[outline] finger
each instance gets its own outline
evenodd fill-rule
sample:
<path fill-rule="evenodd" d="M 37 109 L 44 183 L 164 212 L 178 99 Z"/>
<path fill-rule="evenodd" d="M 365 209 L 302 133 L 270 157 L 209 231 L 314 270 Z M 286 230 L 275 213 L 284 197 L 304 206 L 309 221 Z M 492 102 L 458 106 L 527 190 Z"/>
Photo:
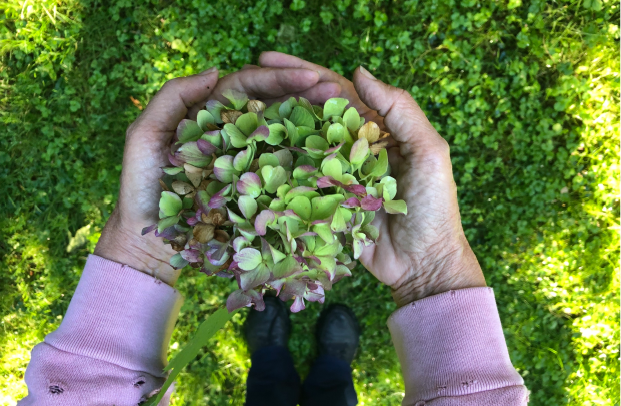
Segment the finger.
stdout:
<path fill-rule="evenodd" d="M 241 70 L 254 69 L 260 69 L 260 66 L 249 64 L 247 64 L 243 66 Z"/>
<path fill-rule="evenodd" d="M 178 124 L 187 114 L 189 109 L 208 97 L 215 88 L 218 81 L 218 71 L 215 67 L 196 75 L 172 79 L 165 83 L 155 96 L 148 104 L 144 111 L 132 126 L 148 130 L 140 133 L 151 133 L 174 132 Z"/>
<path fill-rule="evenodd" d="M 342 97 L 350 100 L 352 106 L 356 108 L 360 114 L 364 116 L 366 120 L 375 120 L 377 113 L 373 111 L 361 101 L 356 91 L 352 82 L 335 72 L 322 66 L 309 62 L 297 57 L 290 55 L 274 51 L 268 51 L 261 54 L 259 58 L 259 64 L 263 67 L 290 68 L 302 68 L 317 71 L 320 76 L 319 82 L 324 82 L 326 81 L 339 83 L 342 89 L 341 93 L 337 97 Z"/>
<path fill-rule="evenodd" d="M 221 78 L 214 91 L 215 98 L 224 103 L 229 103 L 222 95 L 222 92 L 227 89 L 232 89 L 246 93 L 250 98 L 266 99 L 281 97 L 291 93 L 297 93 L 308 89 L 315 85 L 319 80 L 319 75 L 316 71 L 305 69 L 292 69 L 262 68 L 260 69 L 250 69 L 239 71 Z"/>
<path fill-rule="evenodd" d="M 283 102 L 293 96 L 297 98 L 302 97 L 306 98 L 312 104 L 318 105 L 326 103 L 324 102 L 330 98 L 337 97 L 341 92 L 341 87 L 338 83 L 328 82 L 322 82 L 324 83 L 319 83 L 307 90 L 294 94 L 293 93 L 276 98 L 266 99 L 261 99 L 269 106 L 276 102 Z"/>
<path fill-rule="evenodd" d="M 425 115 L 409 93 L 404 90 L 386 84 L 375 78 L 364 67 L 359 67 L 354 74 L 354 85 L 361 99 L 371 108 L 377 110 L 380 115 L 384 117 L 384 123 L 396 141 L 401 142 L 407 153 L 419 150 L 424 147 L 439 146 L 446 143 L 429 122 Z"/>

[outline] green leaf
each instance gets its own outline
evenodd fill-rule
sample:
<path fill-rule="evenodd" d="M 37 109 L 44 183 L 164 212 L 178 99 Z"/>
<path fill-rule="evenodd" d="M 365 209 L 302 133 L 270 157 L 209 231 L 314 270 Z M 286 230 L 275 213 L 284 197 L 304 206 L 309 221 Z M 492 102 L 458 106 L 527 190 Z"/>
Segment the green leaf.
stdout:
<path fill-rule="evenodd" d="M 286 127 L 282 124 L 278 123 L 273 123 L 268 126 L 270 134 L 269 135 L 265 142 L 271 145 L 279 145 L 288 136 Z"/>
<path fill-rule="evenodd" d="M 387 213 L 392 214 L 407 214 L 407 206 L 404 200 L 391 200 L 389 201 L 385 201 L 383 202 L 383 206 Z"/>
<path fill-rule="evenodd" d="M 307 197 L 303 196 L 296 196 L 291 200 L 287 206 L 287 208 L 292 210 L 299 216 L 304 220 L 309 220 L 311 216 L 311 202 Z"/>
<path fill-rule="evenodd" d="M 182 209 L 183 205 L 180 196 L 175 193 L 168 191 L 161 191 L 161 197 L 159 203 L 159 209 L 163 212 L 165 216 L 177 216 Z"/>
<path fill-rule="evenodd" d="M 315 127 L 315 123 L 312 115 L 308 110 L 301 106 L 298 106 L 294 108 L 292 113 L 289 119 L 293 124 L 297 126 L 301 126 L 313 128 Z"/>
<path fill-rule="evenodd" d="M 323 111 L 323 115 L 324 119 L 328 119 L 332 116 L 341 116 L 345 108 L 349 103 L 348 99 L 340 98 L 331 98 L 326 101 L 324 105 Z"/>
<path fill-rule="evenodd" d="M 360 128 L 360 117 L 358 111 L 354 107 L 350 107 L 343 116 L 343 120 L 345 124 L 349 131 L 353 133 Z"/>
<path fill-rule="evenodd" d="M 181 370 L 196 358 L 202 348 L 206 345 L 216 332 L 223 328 L 226 323 L 237 313 L 237 310 L 230 313 L 224 308 L 216 311 L 203 322 L 199 327 L 197 331 L 186 345 L 169 363 L 164 369 L 164 371 L 171 371 L 158 394 L 150 398 L 142 406 L 155 406 L 161 401 L 168 389 L 176 379 Z"/>

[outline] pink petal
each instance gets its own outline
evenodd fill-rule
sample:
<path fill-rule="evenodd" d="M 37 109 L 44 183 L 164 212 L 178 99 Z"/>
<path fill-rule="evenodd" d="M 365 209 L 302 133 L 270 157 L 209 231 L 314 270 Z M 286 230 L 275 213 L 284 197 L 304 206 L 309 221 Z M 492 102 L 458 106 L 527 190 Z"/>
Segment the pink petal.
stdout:
<path fill-rule="evenodd" d="M 340 182 L 334 179 L 330 176 L 323 176 L 317 180 L 317 187 L 320 188 L 324 188 L 328 187 L 337 186 L 344 187 L 343 183 Z"/>
<path fill-rule="evenodd" d="M 367 194 L 366 189 L 364 186 L 357 184 L 354 184 L 350 185 L 344 186 L 343 185 L 344 189 L 361 197 L 366 195 Z"/>
<path fill-rule="evenodd" d="M 231 312 L 238 309 L 249 306 L 251 303 L 251 298 L 247 295 L 241 289 L 234 292 L 228 297 L 226 305 L 228 311 Z"/>
<path fill-rule="evenodd" d="M 256 231 L 258 235 L 262 236 L 266 234 L 267 230 L 267 223 L 275 220 L 275 216 L 273 212 L 269 210 L 264 210 L 256 217 L 254 226 Z"/>
<path fill-rule="evenodd" d="M 350 208 L 361 207 L 361 203 L 359 199 L 355 197 L 351 197 L 343 202 L 341 205 L 342 207 L 346 208 Z"/>
<path fill-rule="evenodd" d="M 360 203 L 363 210 L 370 211 L 375 211 L 379 210 L 382 206 L 383 198 L 376 198 L 371 195 L 365 195 L 367 196 L 363 197 Z"/>
<path fill-rule="evenodd" d="M 296 313 L 300 311 L 305 309 L 305 306 L 303 298 L 301 296 L 297 296 L 294 301 L 295 302 L 291 305 L 290 309 L 292 313 Z"/>
<path fill-rule="evenodd" d="M 207 156 L 211 156 L 216 150 L 217 149 L 214 145 L 207 141 L 202 139 L 200 139 L 195 142 L 197 142 L 197 146 L 201 153 Z"/>

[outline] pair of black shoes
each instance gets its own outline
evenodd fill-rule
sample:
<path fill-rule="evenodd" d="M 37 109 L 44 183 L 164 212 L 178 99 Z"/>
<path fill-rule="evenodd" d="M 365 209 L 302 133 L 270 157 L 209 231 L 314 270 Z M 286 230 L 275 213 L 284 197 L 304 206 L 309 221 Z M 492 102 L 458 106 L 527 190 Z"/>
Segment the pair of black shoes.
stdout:
<path fill-rule="evenodd" d="M 350 364 L 353 360 L 359 341 L 360 329 L 356 318 L 352 311 L 346 306 L 337 304 L 330 306 L 322 312 L 317 325 L 316 334 L 319 355 L 326 355 L 333 356 Z M 250 353 L 255 353 L 258 349 L 270 346 L 282 346 L 286 348 L 291 329 L 291 324 L 288 310 L 283 302 L 275 297 L 265 297 L 265 310 L 260 312 L 252 308 L 244 325 L 244 334 Z"/>

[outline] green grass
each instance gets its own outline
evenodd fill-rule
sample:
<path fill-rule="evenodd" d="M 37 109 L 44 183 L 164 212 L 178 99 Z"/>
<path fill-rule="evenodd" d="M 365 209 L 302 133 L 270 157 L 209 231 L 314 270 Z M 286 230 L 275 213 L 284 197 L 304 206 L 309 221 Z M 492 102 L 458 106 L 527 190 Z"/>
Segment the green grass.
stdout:
<path fill-rule="evenodd" d="M 108 2 L 88 0 L 0 1 L 0 176 L 0 405 L 12 405 L 27 392 L 22 378 L 33 346 L 59 325 L 87 257 L 116 201 L 125 128 L 140 112 L 131 99 L 145 105 L 167 78 L 194 73 L 213 65 L 228 73 L 256 60 L 261 51 L 275 49 L 297 55 L 348 75 L 361 63 L 381 79 L 410 91 L 442 135 L 450 141 L 464 227 L 490 285 L 494 286 L 512 361 L 531 391 L 531 405 L 619 405 L 619 8 L 613 0 L 530 1 L 375 0 L 296 1 L 118 0 L 111 7 Z M 360 354 L 354 362 L 354 377 L 361 405 L 399 405 L 403 391 L 399 367 L 385 323 L 394 308 L 388 290 L 362 269 L 329 293 L 326 301 L 350 304 L 364 326 Z M 172 405 L 242 405 L 249 358 L 240 335 L 243 311 L 180 377 Z M 186 299 L 173 340 L 173 352 L 183 345 L 204 317 L 222 305 L 231 286 L 229 281 L 209 279 L 189 269 L 178 283 Z M 294 329 L 290 346 L 301 374 L 307 373 L 315 348 L 310 336 L 321 306 L 313 303 L 304 313 L 293 315 Z"/>

